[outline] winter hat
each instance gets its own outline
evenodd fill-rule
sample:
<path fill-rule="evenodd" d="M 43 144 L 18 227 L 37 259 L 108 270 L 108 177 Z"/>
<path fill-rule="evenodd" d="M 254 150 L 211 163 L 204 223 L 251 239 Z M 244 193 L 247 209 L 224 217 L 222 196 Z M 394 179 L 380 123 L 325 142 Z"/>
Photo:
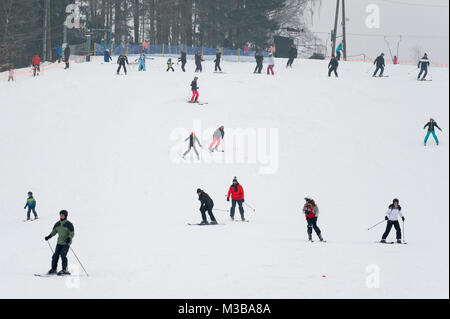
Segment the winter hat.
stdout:
<path fill-rule="evenodd" d="M 399 199 L 395 198 L 393 201 L 393 203 L 395 203 L 399 204 Z"/>
<path fill-rule="evenodd" d="M 203 192 L 199 187 L 197 190 L 197 193 L 202 193 Z"/>
<path fill-rule="evenodd" d="M 238 182 L 236 175 L 233 179 L 233 183 L 236 182 Z"/>
<path fill-rule="evenodd" d="M 30 192 L 28 192 L 28 195 L 33 196 L 33 194 L 30 190 Z"/>
<path fill-rule="evenodd" d="M 306 195 L 304 199 L 306 199 L 304 200 L 308 202 L 312 200 L 312 197 L 308 195 L 307 197 Z"/>
<path fill-rule="evenodd" d="M 68 213 L 66 210 L 61 210 L 59 214 L 62 215 L 64 215 L 65 219 L 67 219 Z"/>

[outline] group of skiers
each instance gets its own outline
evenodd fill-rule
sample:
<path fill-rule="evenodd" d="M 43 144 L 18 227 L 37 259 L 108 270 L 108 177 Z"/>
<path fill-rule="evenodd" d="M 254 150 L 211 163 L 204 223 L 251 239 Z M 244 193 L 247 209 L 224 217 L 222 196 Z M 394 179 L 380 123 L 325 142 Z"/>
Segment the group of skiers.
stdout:
<path fill-rule="evenodd" d="M 212 152 L 218 151 L 218 147 L 220 146 L 223 139 L 224 139 L 225 131 L 224 126 L 221 126 L 215 130 L 212 137 L 212 141 L 208 149 L 211 153 Z M 195 132 L 191 132 L 190 135 L 183 141 L 189 141 L 188 148 L 186 152 L 182 155 L 182 158 L 185 159 L 187 154 L 191 152 L 192 148 L 193 149 L 197 157 L 197 159 L 200 159 L 200 155 L 195 146 L 197 145 L 201 147 L 199 148 L 204 148 L 197 137 Z"/>

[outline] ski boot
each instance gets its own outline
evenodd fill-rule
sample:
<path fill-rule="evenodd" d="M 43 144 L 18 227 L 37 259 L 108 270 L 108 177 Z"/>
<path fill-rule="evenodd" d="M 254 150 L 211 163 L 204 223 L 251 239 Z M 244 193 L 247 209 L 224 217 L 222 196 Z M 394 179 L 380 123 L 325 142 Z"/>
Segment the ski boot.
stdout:
<path fill-rule="evenodd" d="M 59 276 L 71 275 L 70 274 L 70 272 L 66 269 L 64 269 L 60 271 L 56 274 Z"/>
<path fill-rule="evenodd" d="M 318 236 L 320 241 L 323 242 L 324 240 L 322 236 L 320 235 Z"/>
<path fill-rule="evenodd" d="M 48 271 L 47 275 L 56 275 L 57 273 L 57 271 L 53 269 L 52 269 Z"/>
<path fill-rule="evenodd" d="M 231 216 L 231 220 L 234 221 L 235 221 L 234 216 Z"/>
<path fill-rule="evenodd" d="M 380 242 L 380 243 L 384 243 L 385 244 L 386 243 L 386 239 L 382 239 Z"/>
<path fill-rule="evenodd" d="M 313 242 L 312 235 L 308 235 L 308 238 L 309 242 Z"/>
<path fill-rule="evenodd" d="M 206 221 L 202 221 L 199 225 L 208 225 L 210 224 Z"/>
<path fill-rule="evenodd" d="M 398 239 L 397 242 L 397 244 L 402 244 L 402 240 L 400 239 Z"/>
<path fill-rule="evenodd" d="M 243 214 L 241 214 L 241 219 L 244 223 L 246 220 Z"/>
<path fill-rule="evenodd" d="M 219 223 L 215 220 L 214 220 L 210 222 L 210 225 L 216 225 Z"/>
<path fill-rule="evenodd" d="M 25 220 L 30 221 L 31 220 L 30 217 L 26 217 L 28 218 Z"/>
<path fill-rule="evenodd" d="M 38 218 L 37 214 L 34 218 L 34 220 L 37 220 Z"/>

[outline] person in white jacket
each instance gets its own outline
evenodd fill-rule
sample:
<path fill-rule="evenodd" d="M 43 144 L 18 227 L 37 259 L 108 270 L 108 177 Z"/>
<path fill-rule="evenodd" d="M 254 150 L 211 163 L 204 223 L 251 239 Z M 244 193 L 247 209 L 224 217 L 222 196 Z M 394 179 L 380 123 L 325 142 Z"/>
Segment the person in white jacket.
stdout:
<path fill-rule="evenodd" d="M 402 234 L 399 219 L 401 219 L 405 222 L 405 218 L 403 215 L 401 206 L 399 205 L 399 201 L 398 199 L 394 199 L 392 204 L 389 207 L 385 218 L 387 221 L 387 225 L 385 233 L 383 234 L 381 242 L 386 244 L 386 240 L 393 226 L 395 228 L 396 232 L 397 243 L 402 243 Z"/>
<path fill-rule="evenodd" d="M 267 74 L 269 75 L 271 73 L 273 75 L 274 75 L 274 71 L 275 61 L 273 54 L 274 53 L 269 53 L 268 62 Z"/>

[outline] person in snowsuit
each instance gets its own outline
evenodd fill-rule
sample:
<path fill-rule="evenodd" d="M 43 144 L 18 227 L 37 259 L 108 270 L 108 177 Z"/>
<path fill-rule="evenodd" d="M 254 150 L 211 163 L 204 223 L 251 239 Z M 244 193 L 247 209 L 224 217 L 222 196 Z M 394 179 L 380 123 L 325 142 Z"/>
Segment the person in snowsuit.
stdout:
<path fill-rule="evenodd" d="M 190 101 L 190 103 L 198 103 L 199 94 L 198 89 L 199 91 L 198 82 L 198 77 L 195 77 L 193 81 L 191 83 L 191 88 L 193 95 Z"/>
<path fill-rule="evenodd" d="M 61 63 L 62 58 L 63 50 L 61 45 L 60 44 L 57 48 L 57 59 L 58 63 Z"/>
<path fill-rule="evenodd" d="M 209 151 L 213 152 L 215 149 L 217 152 L 219 145 L 220 147 L 221 142 L 224 137 L 224 126 L 222 126 L 215 130 L 215 131 L 213 135 L 213 140 L 209 147 Z M 214 146 L 215 144 L 215 148 Z"/>
<path fill-rule="evenodd" d="M 210 224 L 213 225 L 217 225 L 217 222 L 213 213 L 214 202 L 213 201 L 209 195 L 202 190 L 201 189 L 197 189 L 197 193 L 199 197 L 199 201 L 201 202 L 200 211 L 202 216 L 202 220 L 201 225 L 206 225 Z M 211 221 L 210 223 L 208 223 L 206 215 L 207 211 Z"/>
<path fill-rule="evenodd" d="M 12 65 L 9 70 L 8 77 L 8 82 L 13 81 L 14 81 L 14 77 L 15 73 L 14 68 Z"/>
<path fill-rule="evenodd" d="M 172 70 L 174 73 L 175 71 L 173 67 L 174 63 L 173 63 L 171 58 L 169 58 L 167 62 L 167 65 L 168 67 L 166 71 L 169 72 L 167 71 Z"/>
<path fill-rule="evenodd" d="M 65 69 L 68 69 L 69 67 L 69 61 L 71 52 L 70 49 L 69 45 L 66 45 L 66 48 L 64 50 L 64 55 Z"/>
<path fill-rule="evenodd" d="M 222 58 L 222 54 L 219 50 L 218 48 L 216 51 L 216 59 L 214 60 L 215 64 L 215 72 L 222 72 L 222 70 L 220 66 L 221 58 Z"/>
<path fill-rule="evenodd" d="M 317 225 L 317 222 L 319 214 L 319 209 L 315 202 L 312 198 L 308 197 L 304 197 L 306 202 L 303 208 L 303 212 L 305 215 L 307 223 L 307 229 L 308 237 L 309 241 L 312 241 L 312 237 L 313 229 L 319 238 L 320 241 L 324 241 L 322 236 L 321 231 Z"/>
<path fill-rule="evenodd" d="M 374 66 L 376 63 L 376 68 L 374 73 L 373 76 L 374 77 L 376 77 L 379 70 L 381 70 L 379 77 L 383 77 L 385 65 L 384 53 L 380 53 L 382 54 L 376 58 L 374 62 Z"/>
<path fill-rule="evenodd" d="M 339 63 L 337 59 L 333 54 L 332 57 L 329 63 L 328 68 L 329 70 L 328 75 L 330 78 L 333 71 L 335 75 L 337 77 L 338 77 L 337 68 L 338 70 Z"/>
<path fill-rule="evenodd" d="M 298 56 L 298 51 L 294 44 L 292 44 L 290 49 L 289 52 L 289 57 L 286 68 L 287 67 L 288 68 L 290 67 L 291 69 L 294 61 Z"/>
<path fill-rule="evenodd" d="M 268 62 L 267 75 L 271 75 L 269 74 L 275 75 L 274 71 L 275 61 L 274 57 L 272 53 L 269 53 Z"/>
<path fill-rule="evenodd" d="M 421 59 L 420 59 L 418 64 L 418 68 L 420 68 L 420 72 L 418 75 L 418 80 L 422 80 L 423 81 L 425 80 L 428 73 L 428 69 L 430 65 L 430 64 L 427 53 L 425 53 L 423 58 Z M 423 73 L 423 77 L 421 79 L 421 77 Z"/>
<path fill-rule="evenodd" d="M 392 204 L 389 207 L 385 217 L 387 224 L 386 230 L 382 237 L 381 243 L 386 243 L 386 240 L 393 226 L 395 228 L 396 232 L 397 243 L 402 243 L 402 234 L 400 225 L 399 221 L 400 217 L 403 221 L 405 221 L 405 217 L 403 215 L 401 210 L 402 210 L 401 206 L 399 205 L 399 201 L 398 199 L 394 199 Z"/>
<path fill-rule="evenodd" d="M 186 72 L 185 68 L 187 61 L 187 56 L 186 52 L 182 51 L 181 50 L 181 55 L 177 61 L 182 63 L 181 68 L 183 72 Z"/>
<path fill-rule="evenodd" d="M 198 152 L 195 146 L 195 142 L 196 143 L 202 148 L 202 146 L 199 140 L 195 134 L 195 132 L 191 132 L 191 134 L 184 140 L 187 141 L 189 140 L 189 147 L 187 151 L 182 155 L 183 159 L 185 159 L 185 156 L 192 150 L 190 149 L 194 149 L 195 154 L 196 154 L 198 159 L 200 159 L 199 153 Z"/>
<path fill-rule="evenodd" d="M 109 51 L 109 49 L 107 49 L 104 54 L 104 62 L 109 63 L 111 60 L 112 62 L 112 58 L 111 55 Z"/>
<path fill-rule="evenodd" d="M 52 259 L 51 268 L 48 273 L 50 275 L 58 274 L 59 275 L 70 275 L 67 268 L 68 264 L 67 254 L 75 234 L 73 224 L 67 220 L 68 213 L 65 209 L 60 212 L 60 220 L 54 226 L 52 232 L 44 238 L 47 241 L 58 233 L 58 238 L 57 243 Z M 57 269 L 58 261 L 61 256 L 62 263 L 62 270 L 57 273 Z"/>
<path fill-rule="evenodd" d="M 336 50 L 336 58 L 339 62 L 340 61 L 342 50 L 343 52 L 343 48 L 342 41 L 338 46 Z"/>
<path fill-rule="evenodd" d="M 430 119 L 430 120 L 424 127 L 424 129 L 428 128 L 428 131 L 424 141 L 424 144 L 426 147 L 427 143 L 428 139 L 429 139 L 430 135 L 433 135 L 434 140 L 435 140 L 437 145 L 439 145 L 439 141 L 437 137 L 435 132 L 435 128 L 438 128 L 441 132 L 442 130 L 435 121 L 434 119 Z"/>
<path fill-rule="evenodd" d="M 237 179 L 238 178 L 234 177 L 233 182 L 229 189 L 227 196 L 227 200 L 229 203 L 230 199 L 230 195 L 231 196 L 232 202 L 232 206 L 230 210 L 230 216 L 232 220 L 234 220 L 236 204 L 238 204 L 242 222 L 243 221 L 245 221 L 244 211 L 243 204 L 245 201 L 244 191 L 243 187 L 239 184 Z"/>
<path fill-rule="evenodd" d="M 196 68 L 195 72 L 202 72 L 203 68 L 202 70 L 202 63 L 204 60 L 202 57 L 201 53 L 199 52 L 197 52 L 195 56 L 195 60 Z"/>
<path fill-rule="evenodd" d="M 138 71 L 146 71 L 146 59 L 151 59 L 146 57 L 144 50 L 142 50 L 139 58 L 138 59 L 139 62 Z"/>
<path fill-rule="evenodd" d="M 257 64 L 255 69 L 254 72 L 255 73 L 261 74 L 262 73 L 264 57 L 262 52 L 259 50 L 255 53 L 255 57 L 256 63 Z"/>
<path fill-rule="evenodd" d="M 121 68 L 123 67 L 126 76 L 127 72 L 126 64 L 129 64 L 127 56 L 123 54 L 121 54 L 118 58 L 117 63 L 119 66 L 117 70 L 117 75 L 121 74 L 120 73 Z"/>
<path fill-rule="evenodd" d="M 32 59 L 33 75 L 34 76 L 38 75 L 38 72 L 40 72 L 40 58 L 38 54 L 36 54 Z"/>
<path fill-rule="evenodd" d="M 33 194 L 32 192 L 28 192 L 27 196 L 28 196 L 24 209 L 27 209 L 28 207 L 27 214 L 27 220 L 30 220 L 30 213 L 33 212 L 35 220 L 36 219 L 38 219 L 38 216 L 36 212 L 36 201 L 33 196 Z"/>

